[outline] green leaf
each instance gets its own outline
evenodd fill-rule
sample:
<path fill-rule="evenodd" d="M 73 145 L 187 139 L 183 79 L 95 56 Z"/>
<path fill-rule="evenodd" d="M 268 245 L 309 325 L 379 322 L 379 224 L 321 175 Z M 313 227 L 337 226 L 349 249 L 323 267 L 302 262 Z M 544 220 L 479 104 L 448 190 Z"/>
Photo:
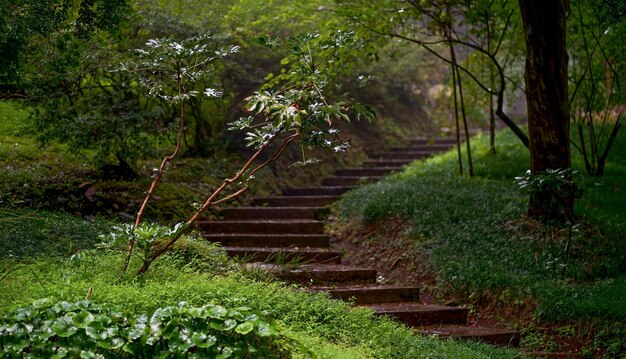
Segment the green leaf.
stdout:
<path fill-rule="evenodd" d="M 224 321 L 224 329 L 222 329 L 226 331 L 231 330 L 237 325 L 237 321 L 233 319 L 228 319 Z"/>
<path fill-rule="evenodd" d="M 206 318 L 208 315 L 207 311 L 204 308 L 200 307 L 189 307 L 188 310 L 189 315 L 195 318 Z"/>
<path fill-rule="evenodd" d="M 127 342 L 122 348 L 123 351 L 130 354 L 134 356 L 137 356 L 143 349 L 143 348 L 140 343 L 132 342 Z"/>
<path fill-rule="evenodd" d="M 232 348 L 228 347 L 224 347 L 221 354 L 217 356 L 216 355 L 216 359 L 224 359 L 231 358 L 234 352 L 234 351 Z"/>
<path fill-rule="evenodd" d="M 239 333 L 244 335 L 249 333 L 253 330 L 254 326 L 251 322 L 246 321 L 246 322 L 240 324 L 235 328 L 235 332 Z"/>
<path fill-rule="evenodd" d="M 216 344 L 217 340 L 215 336 L 210 335 L 203 333 L 197 332 L 192 335 L 191 339 L 192 343 L 198 347 L 199 348 L 208 348 Z"/>
<path fill-rule="evenodd" d="M 168 342 L 169 349 L 175 353 L 183 355 L 184 354 L 194 345 L 192 341 L 187 338 L 182 338 L 178 336 L 177 336 L 173 338 Z"/>
<path fill-rule="evenodd" d="M 172 318 L 171 320 L 167 322 L 161 332 L 161 336 L 165 338 L 170 339 L 176 336 L 177 338 L 179 322 L 178 318 Z"/>
<path fill-rule="evenodd" d="M 68 356 L 69 352 L 66 348 L 62 347 L 59 347 L 56 351 L 56 353 L 50 358 L 53 359 L 59 359 L 64 358 Z"/>
<path fill-rule="evenodd" d="M 32 340 L 36 342 L 43 343 L 47 342 L 49 338 L 55 334 L 50 325 L 51 321 L 46 321 L 39 329 L 32 334 L 31 339 Z"/>
<path fill-rule="evenodd" d="M 124 346 L 125 342 L 122 338 L 117 337 L 113 337 L 110 341 L 98 341 L 97 343 L 100 347 L 111 350 L 115 350 L 120 348 Z"/>
<path fill-rule="evenodd" d="M 15 313 L 13 316 L 13 319 L 18 322 L 26 321 L 30 321 L 30 319 L 34 314 L 35 313 L 32 307 L 28 307 L 24 308 L 19 308 Z"/>
<path fill-rule="evenodd" d="M 207 313 L 210 318 L 221 319 L 227 314 L 227 310 L 224 308 L 220 306 L 214 305 L 206 307 Z"/>
<path fill-rule="evenodd" d="M 59 313 L 73 310 L 77 307 L 73 304 L 65 301 L 63 301 L 56 303 L 52 308 L 52 309 L 55 313 Z"/>
<path fill-rule="evenodd" d="M 48 298 L 43 298 L 33 302 L 32 307 L 35 309 L 41 309 L 50 307 L 52 305 L 52 301 Z"/>
<path fill-rule="evenodd" d="M 116 326 L 107 327 L 98 321 L 92 321 L 85 329 L 86 334 L 90 337 L 97 340 L 104 340 L 117 334 L 118 330 Z"/>
<path fill-rule="evenodd" d="M 75 326 L 79 328 L 86 328 L 88 324 L 89 324 L 94 321 L 94 317 L 90 312 L 83 310 L 80 312 L 72 318 L 72 321 Z"/>
<path fill-rule="evenodd" d="M 104 356 L 100 354 L 89 351 L 81 351 L 80 356 L 80 358 L 87 359 L 104 359 Z"/>
<path fill-rule="evenodd" d="M 72 320 L 72 316 L 66 316 L 60 317 L 55 321 L 51 328 L 54 333 L 60 337 L 68 337 L 74 334 L 79 329 L 73 325 Z"/>
<path fill-rule="evenodd" d="M 276 330 L 271 324 L 265 323 L 261 322 L 263 323 L 259 323 L 256 331 L 259 336 L 263 337 L 267 337 L 275 334 Z"/>

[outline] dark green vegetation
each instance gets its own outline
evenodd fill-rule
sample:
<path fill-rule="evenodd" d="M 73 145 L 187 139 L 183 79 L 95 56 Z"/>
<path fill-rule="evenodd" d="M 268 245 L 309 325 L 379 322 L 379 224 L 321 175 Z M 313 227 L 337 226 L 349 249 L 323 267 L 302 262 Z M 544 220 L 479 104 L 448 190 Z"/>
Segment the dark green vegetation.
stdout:
<path fill-rule="evenodd" d="M 284 336 L 277 335 L 276 324 L 264 318 L 264 314 L 252 311 L 248 308 L 227 309 L 217 305 L 207 305 L 200 307 L 191 307 L 182 301 L 178 306 L 158 308 L 150 318 L 145 314 L 134 315 L 120 308 L 108 305 L 102 306 L 85 301 L 70 303 L 65 301 L 53 303 L 46 298 L 34 302 L 31 306 L 19 309 L 3 318 L 6 323 L 3 329 L 1 342 L 5 354 L 18 358 L 25 352 L 37 357 L 80 357 L 102 355 L 106 357 L 126 357 L 185 356 L 190 349 L 195 348 L 191 357 L 243 357 L 250 355 L 265 357 L 281 357 L 288 354 L 287 349 L 298 351 Z M 50 345 L 48 340 L 55 336 L 55 346 Z"/>
<path fill-rule="evenodd" d="M 584 351 L 590 355 L 598 348 L 609 358 L 624 352 L 623 336 L 626 319 L 626 242 L 626 214 L 625 210 L 626 196 L 623 179 L 626 174 L 626 137 L 623 133 L 617 138 L 615 150 L 609 157 L 605 176 L 587 178 L 582 184 L 586 192 L 576 206 L 580 216 L 574 225 L 552 226 L 529 220 L 525 215 L 528 198 L 515 184 L 514 177 L 523 175 L 528 165 L 528 153 L 509 131 L 497 136 L 497 156 L 489 153 L 488 138 L 480 137 L 471 144 L 475 156 L 475 178 L 471 179 L 454 175 L 455 156 L 453 152 L 411 166 L 402 173 L 390 177 L 376 184 L 361 188 L 346 195 L 337 207 L 348 228 L 354 229 L 372 223 L 380 223 L 393 219 L 408 219 L 406 226 L 396 230 L 397 234 L 379 238 L 375 246 L 403 246 L 426 263 L 427 273 L 437 277 L 436 294 L 457 298 L 464 303 L 467 298 L 479 308 L 495 307 L 498 316 L 511 311 L 510 320 L 517 320 L 523 327 L 534 321 L 540 325 L 571 326 L 573 332 L 559 340 L 575 337 L 585 345 Z M 579 156 L 573 158 L 575 169 L 584 170 L 584 164 Z M 533 311 L 532 319 L 525 317 L 529 309 Z"/>
<path fill-rule="evenodd" d="M 115 348 L 131 336 L 127 325 L 137 326 L 137 321 L 126 324 L 120 321 L 123 316 L 137 318 L 143 313 L 154 319 L 153 313 L 161 308 L 176 306 L 181 302 L 186 302 L 185 319 L 178 322 L 178 328 L 189 327 L 198 330 L 191 318 L 202 314 L 192 311 L 191 307 L 217 305 L 243 312 L 252 310 L 261 312 L 260 322 L 255 324 L 258 336 L 240 333 L 222 337 L 212 334 L 234 347 L 241 343 L 252 344 L 260 348 L 271 348 L 276 355 L 290 348 L 294 357 L 310 357 L 309 351 L 318 357 L 357 358 L 382 357 L 411 358 L 419 357 L 492 358 L 516 357 L 516 353 L 477 344 L 443 341 L 415 336 L 407 329 L 390 320 L 375 318 L 369 310 L 353 309 L 346 303 L 329 299 L 325 294 L 308 294 L 283 284 L 269 282 L 257 273 L 244 271 L 237 263 L 230 262 L 219 248 L 191 238 L 186 238 L 177 244 L 176 248 L 157 262 L 141 279 L 119 281 L 119 267 L 122 257 L 119 253 L 107 251 L 80 251 L 69 259 L 6 259 L 1 260 L 0 311 L 5 314 L 14 309 L 27 306 L 39 298 L 48 298 L 50 306 L 58 301 L 78 302 L 89 295 L 92 304 L 83 310 L 80 302 L 76 310 L 71 304 L 55 305 L 60 310 L 25 309 L 2 320 L 9 327 L 0 326 L 1 330 L 11 330 L 13 323 L 23 323 L 26 316 L 36 317 L 63 318 L 53 330 L 64 343 L 73 343 L 84 350 L 91 349 L 102 352 L 117 353 Z M 155 339 L 155 345 L 141 349 L 154 353 L 164 348 L 176 350 L 189 343 L 174 338 L 168 325 L 150 333 Z M 93 236 L 83 228 L 68 226 L 67 232 L 78 238 L 84 235 L 83 243 Z M 276 331 L 276 335 L 267 338 L 259 333 L 259 323 L 268 322 Z M 87 324 L 80 318 L 89 317 L 87 311 L 102 323 Z M 66 223 L 83 223 L 83 219 L 67 217 Z M 120 308 L 118 314 L 109 314 L 109 306 Z M 38 232 L 44 232 L 48 224 L 41 221 Z M 44 339 L 38 338 L 29 345 L 41 345 Z M 46 249 L 41 246 L 39 255 L 47 254 Z M 229 312 L 226 316 L 239 317 L 235 312 Z M 102 336 L 97 343 L 93 341 L 94 336 Z M 78 312 L 78 319 L 67 312 Z M 35 302 L 34 307 L 41 307 L 43 302 Z M 139 266 L 140 262 L 132 262 L 131 266 Z M 76 348 L 68 344 L 68 352 Z M 270 346 L 258 345 L 270 341 Z M 112 323 L 107 320 L 107 316 L 112 316 Z M 8 235 L 2 241 L 15 237 Z M 278 323 L 271 325 L 273 317 Z M 138 349 L 131 345 L 127 350 Z M 171 319 L 178 314 L 171 313 Z"/>

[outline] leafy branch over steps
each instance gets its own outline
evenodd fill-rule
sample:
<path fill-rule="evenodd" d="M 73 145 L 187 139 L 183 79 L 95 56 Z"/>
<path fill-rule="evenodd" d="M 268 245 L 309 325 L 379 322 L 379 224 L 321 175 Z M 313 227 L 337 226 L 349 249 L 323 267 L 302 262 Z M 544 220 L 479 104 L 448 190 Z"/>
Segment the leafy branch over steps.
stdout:
<path fill-rule="evenodd" d="M 186 221 L 167 231 L 151 231 L 150 236 L 138 235 L 142 226 L 141 219 L 166 166 L 177 154 L 182 144 L 181 140 L 184 129 L 184 102 L 200 94 L 194 91 L 187 91 L 186 83 L 200 77 L 204 71 L 204 67 L 196 67 L 194 60 L 187 66 L 183 60 L 170 63 L 169 76 L 163 75 L 157 60 L 144 63 L 156 65 L 148 73 L 160 75 L 149 80 L 150 92 L 180 104 L 179 133 L 176 145 L 172 154 L 164 158 L 160 168 L 156 170 L 153 181 L 133 225 L 124 233 L 128 243 L 125 259 L 121 269 L 122 273 L 126 272 L 137 240 L 148 241 L 149 253 L 142 257 L 142 264 L 136 275 L 144 274 L 154 261 L 171 248 L 192 226 L 207 209 L 238 197 L 249 189 L 250 182 L 258 171 L 279 158 L 288 146 L 298 139 L 303 153 L 301 164 L 315 162 L 305 157 L 305 148 L 309 146 L 331 149 L 337 152 L 345 151 L 349 147 L 347 142 L 339 138 L 337 129 L 331 128 L 334 120 L 350 121 L 351 118 L 372 120 L 375 116 L 374 112 L 366 106 L 347 100 L 332 100 L 323 94 L 325 87 L 329 85 L 329 76 L 333 62 L 337 60 L 339 50 L 354 42 L 354 33 L 350 31 L 339 31 L 323 37 L 315 33 L 289 38 L 285 45 L 276 39 L 260 38 L 259 43 L 282 55 L 289 69 L 276 77 L 262 89 L 246 99 L 245 110 L 250 114 L 230 124 L 230 130 L 246 130 L 248 146 L 254 148 L 254 152 L 235 175 L 224 180 L 204 201 Z M 158 44 L 163 44 L 158 48 L 166 54 L 196 56 L 197 43 L 192 39 L 178 43 L 156 40 L 148 41 L 148 47 L 154 47 Z M 161 95 L 164 84 L 176 84 L 174 95 Z M 141 55 L 162 57 L 164 53 L 143 50 Z M 254 162 L 263 156 L 267 159 L 260 164 Z M 211 90 L 205 90 L 206 95 L 215 95 Z M 236 52 L 234 47 L 228 53 Z"/>

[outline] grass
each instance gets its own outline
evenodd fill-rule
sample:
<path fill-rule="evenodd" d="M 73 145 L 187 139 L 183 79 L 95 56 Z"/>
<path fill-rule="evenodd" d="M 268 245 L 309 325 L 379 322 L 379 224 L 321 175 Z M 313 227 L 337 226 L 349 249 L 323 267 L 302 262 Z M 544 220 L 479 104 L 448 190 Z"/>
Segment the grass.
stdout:
<path fill-rule="evenodd" d="M 0 252 L 3 257 L 8 256 L 17 258 L 36 257 L 44 254 L 48 256 L 68 256 L 79 249 L 92 248 L 98 241 L 98 235 L 107 229 L 109 222 L 104 220 L 90 221 L 61 212 L 14 210 L 0 209 Z"/>
<path fill-rule="evenodd" d="M 401 239 L 413 255 L 423 259 L 429 271 L 437 277 L 439 293 L 473 302 L 485 301 L 510 307 L 536 301 L 536 319 L 548 322 L 574 320 L 580 322 L 592 318 L 604 321 L 626 322 L 626 289 L 624 285 L 626 268 L 626 205 L 626 191 L 623 180 L 626 176 L 626 136 L 622 131 L 611 153 L 605 177 L 587 178 L 588 187 L 584 197 L 576 205 L 580 226 L 559 228 L 526 219 L 527 196 L 516 188 L 514 177 L 523 174 L 529 167 L 529 154 L 508 130 L 497 136 L 497 156 L 489 155 L 487 138 L 479 136 L 472 143 L 476 178 L 457 176 L 456 152 L 452 152 L 409 166 L 404 172 L 390 176 L 381 182 L 360 188 L 345 195 L 336 208 L 349 230 L 398 218 L 407 221 L 407 228 L 398 231 L 407 234 Z M 573 166 L 583 174 L 584 170 L 579 154 L 573 153 Z"/>
<path fill-rule="evenodd" d="M 249 307 L 270 313 L 290 335 L 315 351 L 320 357 L 341 358 L 510 358 L 519 356 L 516 352 L 473 343 L 439 340 L 414 335 L 412 331 L 391 320 L 375 317 L 371 311 L 364 309 L 354 309 L 342 301 L 329 299 L 325 294 L 312 294 L 298 290 L 286 284 L 255 280 L 230 262 L 218 248 L 197 242 L 196 248 L 190 257 L 179 250 L 159 260 L 148 274 L 140 279 L 120 281 L 118 272 L 121 256 L 114 252 L 83 251 L 73 258 L 5 259 L 0 261 L 3 277 L 0 283 L 0 314 L 44 297 L 56 300 L 79 301 L 92 288 L 91 301 L 115 304 L 137 313 L 144 312 L 151 313 L 157 308 L 185 301 L 191 305 L 218 304 L 228 307 Z"/>

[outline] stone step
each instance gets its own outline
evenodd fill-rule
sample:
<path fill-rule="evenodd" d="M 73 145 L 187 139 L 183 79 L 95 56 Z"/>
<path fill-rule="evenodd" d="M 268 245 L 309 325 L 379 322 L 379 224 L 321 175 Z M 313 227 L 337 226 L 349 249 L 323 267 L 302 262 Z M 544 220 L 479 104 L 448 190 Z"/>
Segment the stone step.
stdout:
<path fill-rule="evenodd" d="M 414 287 L 397 286 L 387 285 L 352 285 L 350 286 L 311 286 L 309 289 L 313 291 L 320 291 L 327 292 L 331 297 L 347 301 L 353 301 L 358 305 L 382 303 L 405 302 L 419 300 L 419 289 Z"/>
<path fill-rule="evenodd" d="M 329 195 L 338 196 L 354 188 L 354 186 L 321 186 L 319 187 L 313 187 L 291 188 L 287 188 L 282 190 L 283 196 L 310 196 Z"/>
<path fill-rule="evenodd" d="M 335 202 L 339 197 L 339 195 L 313 195 L 309 196 L 273 196 L 260 198 L 256 198 L 251 201 L 251 205 L 256 206 L 267 206 L 290 207 L 316 207 L 325 206 Z"/>
<path fill-rule="evenodd" d="M 324 234 L 324 223 L 320 221 L 309 220 L 239 220 L 237 221 L 201 221 L 197 224 L 203 232 L 207 234 L 235 233 L 270 234 Z"/>
<path fill-rule="evenodd" d="M 387 160 L 371 160 L 365 161 L 363 162 L 363 166 L 370 167 L 389 167 L 399 169 L 403 167 L 412 162 L 414 161 L 410 159 L 403 159 L 397 160 L 389 159 Z"/>
<path fill-rule="evenodd" d="M 395 152 L 389 152 L 374 154 L 372 157 L 383 160 L 417 160 L 427 158 L 433 155 L 433 152 L 427 151 L 399 151 Z"/>
<path fill-rule="evenodd" d="M 402 322 L 410 326 L 420 326 L 440 324 L 465 324 L 467 321 L 468 310 L 466 308 L 445 306 L 439 305 L 423 304 L 415 302 L 402 302 L 398 303 L 388 303 L 368 305 L 366 306 L 374 311 L 378 315 L 384 315 L 393 317 Z"/>
<path fill-rule="evenodd" d="M 252 234 L 231 233 L 227 234 L 205 234 L 203 237 L 209 241 L 220 243 L 224 246 L 257 247 L 313 247 L 322 248 L 329 247 L 330 243 L 330 235 L 324 234 Z"/>
<path fill-rule="evenodd" d="M 456 144 L 456 138 L 454 137 L 445 137 L 443 138 L 439 137 L 441 138 L 437 138 L 427 139 L 428 138 L 420 139 L 411 139 L 407 141 L 408 145 L 413 145 L 417 146 L 422 145 L 443 144 L 454 145 Z"/>
<path fill-rule="evenodd" d="M 328 210 L 324 207 L 231 207 L 222 209 L 221 208 L 220 212 L 225 220 L 252 219 L 322 219 L 328 214 Z"/>
<path fill-rule="evenodd" d="M 279 247 L 275 248 L 269 247 L 244 247 L 224 246 L 223 248 L 230 256 L 243 259 L 248 262 L 258 262 L 279 263 L 284 264 L 288 263 L 292 264 L 321 263 L 339 264 L 341 260 L 341 253 L 325 248 L 321 248 Z"/>
<path fill-rule="evenodd" d="M 389 152 L 404 152 L 408 151 L 415 152 L 424 152 L 439 153 L 447 151 L 453 148 L 452 146 L 445 144 L 441 145 L 428 145 L 414 146 L 416 145 L 401 147 L 393 147 L 389 149 Z"/>
<path fill-rule="evenodd" d="M 335 171 L 335 176 L 382 176 L 390 173 L 398 169 L 394 167 L 367 167 L 365 168 L 354 168 L 340 169 Z"/>
<path fill-rule="evenodd" d="M 426 326 L 417 328 L 417 333 L 425 335 L 435 335 L 442 339 L 453 338 L 478 341 L 494 345 L 517 347 L 519 344 L 519 333 L 512 330 L 480 327 L 460 325 L 437 325 L 433 326 Z"/>
<path fill-rule="evenodd" d="M 378 176 L 330 176 L 324 178 L 322 182 L 322 186 L 352 186 L 360 184 L 379 180 L 381 178 Z"/>
<path fill-rule="evenodd" d="M 350 283 L 376 283 L 377 271 L 369 268 L 363 268 L 334 264 L 304 264 L 293 268 L 265 263 L 253 263 L 253 267 L 262 269 L 272 273 L 279 278 L 292 282 L 309 284 L 314 283 L 320 284 L 327 283 L 339 283 L 343 284 Z"/>

